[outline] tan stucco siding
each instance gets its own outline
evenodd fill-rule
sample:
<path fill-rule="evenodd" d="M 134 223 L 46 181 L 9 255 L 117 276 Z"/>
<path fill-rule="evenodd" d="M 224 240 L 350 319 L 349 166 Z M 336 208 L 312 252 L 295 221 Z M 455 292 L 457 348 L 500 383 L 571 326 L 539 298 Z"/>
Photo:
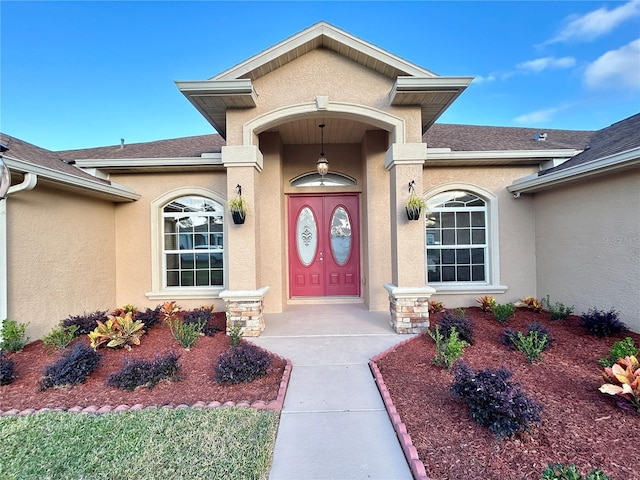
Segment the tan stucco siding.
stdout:
<path fill-rule="evenodd" d="M 535 225 L 533 219 L 533 200 L 529 197 L 513 198 L 506 188 L 515 179 L 530 175 L 535 169 L 529 165 L 521 167 L 453 167 L 424 168 L 423 172 L 424 192 L 446 184 L 467 184 L 487 191 L 497 198 L 498 205 L 498 245 L 500 284 L 509 288 L 505 293 L 487 293 L 493 296 L 501 303 L 512 302 L 524 297 L 536 295 L 535 232 Z M 483 293 L 474 294 L 448 293 L 435 295 L 434 299 L 444 302 L 446 307 L 456 307 L 476 305 L 475 299 Z"/>
<path fill-rule="evenodd" d="M 536 231 L 537 271 L 537 289 L 540 296 L 549 294 L 552 302 L 556 301 L 575 306 L 575 313 L 580 314 L 593 307 L 607 311 L 614 307 L 620 314 L 621 320 L 636 332 L 640 332 L 640 170 L 536 193 L 534 198 Z"/>
<path fill-rule="evenodd" d="M 327 50 L 313 50 L 307 54 L 256 80 L 253 85 L 257 95 L 257 108 L 227 110 L 227 145 L 242 145 L 242 126 L 256 117 L 281 108 L 315 101 L 317 96 L 327 96 L 330 102 L 341 102 L 368 106 L 405 119 L 406 142 L 422 142 L 420 107 L 390 107 L 390 94 L 394 81 L 338 54 Z M 334 114 L 330 111 L 318 111 L 316 116 L 328 118 Z M 361 119 L 365 124 L 367 119 Z"/>
<path fill-rule="evenodd" d="M 152 258 L 151 247 L 152 242 L 151 227 L 151 203 L 159 197 L 180 188 L 183 194 L 188 194 L 189 188 L 199 187 L 214 192 L 220 198 L 213 198 L 226 206 L 226 178 L 224 170 L 214 172 L 182 173 L 184 172 L 146 174 L 112 175 L 112 180 L 129 186 L 142 196 L 136 202 L 117 205 L 115 214 L 116 224 L 116 269 L 118 278 L 116 295 L 117 305 L 132 303 L 139 308 L 154 307 L 161 302 L 148 299 L 144 293 L 152 291 L 152 262 L 157 260 Z M 214 298 L 203 300 L 179 300 L 178 303 L 184 308 L 194 308 L 206 303 L 216 303 L 217 307 L 224 309 L 223 302 Z"/>
<path fill-rule="evenodd" d="M 114 308 L 116 299 L 115 236 L 115 222 L 114 207 L 111 203 L 38 185 L 34 190 L 17 193 L 7 199 L 8 318 L 24 323 L 31 322 L 26 334 L 33 340 L 45 335 L 62 320 L 71 315 Z"/>

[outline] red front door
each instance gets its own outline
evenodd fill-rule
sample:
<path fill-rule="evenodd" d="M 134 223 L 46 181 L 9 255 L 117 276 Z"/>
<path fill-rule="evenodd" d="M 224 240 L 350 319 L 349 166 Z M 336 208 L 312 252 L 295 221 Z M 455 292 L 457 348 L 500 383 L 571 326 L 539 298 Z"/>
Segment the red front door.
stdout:
<path fill-rule="evenodd" d="M 289 284 L 291 297 L 310 296 L 360 296 L 360 275 L 358 206 L 359 202 L 358 194 L 342 194 L 338 195 L 289 195 Z"/>

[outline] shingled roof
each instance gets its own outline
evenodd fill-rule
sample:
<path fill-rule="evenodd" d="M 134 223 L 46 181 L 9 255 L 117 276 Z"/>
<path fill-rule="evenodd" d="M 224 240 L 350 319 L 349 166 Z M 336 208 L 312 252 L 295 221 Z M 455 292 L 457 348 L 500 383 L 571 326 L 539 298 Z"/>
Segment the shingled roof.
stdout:
<path fill-rule="evenodd" d="M 558 166 L 540 172 L 539 175 L 543 175 L 573 167 L 636 148 L 640 148 L 640 113 L 611 125 L 594 133 L 584 151 Z"/>
<path fill-rule="evenodd" d="M 89 180 L 110 186 L 110 182 L 96 177 L 68 163 L 58 153 L 42 148 L 8 135 L 4 134 L 0 134 L 0 143 L 8 147 L 8 151 L 4 153 L 4 156 L 50 169 L 62 173 L 87 180 Z"/>
<path fill-rule="evenodd" d="M 224 139 L 217 134 L 186 137 L 139 143 L 82 149 L 61 151 L 56 153 L 65 160 L 85 159 L 166 158 L 199 157 L 204 153 L 221 153 L 221 148 L 225 143 Z"/>
<path fill-rule="evenodd" d="M 582 150 L 588 146 L 588 142 L 594 131 L 559 130 L 552 129 L 544 130 L 528 128 L 483 126 L 448 124 L 434 124 L 426 133 L 423 138 L 429 148 L 449 148 L 453 151 L 479 151 L 538 150 L 573 149 Z M 537 140 L 536 135 L 546 132 L 546 140 Z"/>
<path fill-rule="evenodd" d="M 587 147 L 594 131 L 556 130 L 544 130 L 525 128 L 480 126 L 451 124 L 435 124 L 424 134 L 423 139 L 430 148 L 449 148 L 453 151 L 474 151 L 545 150 L 568 149 L 582 150 Z M 93 148 L 61 151 L 55 153 L 64 160 L 88 159 L 114 159 L 199 157 L 204 153 L 220 153 L 225 141 L 219 134 L 210 134 L 148 142 Z M 546 141 L 538 141 L 535 136 L 540 133 L 547 133 Z"/>

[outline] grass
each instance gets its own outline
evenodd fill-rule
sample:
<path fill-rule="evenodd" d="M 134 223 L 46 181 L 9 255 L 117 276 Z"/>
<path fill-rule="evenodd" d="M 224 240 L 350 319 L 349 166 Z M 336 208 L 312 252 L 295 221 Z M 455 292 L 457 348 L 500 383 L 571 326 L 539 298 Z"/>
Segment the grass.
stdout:
<path fill-rule="evenodd" d="M 228 407 L 213 409 L 154 410 L 96 415 L 64 413 L 45 413 L 20 417 L 0 417 L 0 480 L 52 479 L 115 479 L 119 480 L 172 479 L 266 479 L 269 473 L 278 422 L 277 413 L 246 408 Z"/>

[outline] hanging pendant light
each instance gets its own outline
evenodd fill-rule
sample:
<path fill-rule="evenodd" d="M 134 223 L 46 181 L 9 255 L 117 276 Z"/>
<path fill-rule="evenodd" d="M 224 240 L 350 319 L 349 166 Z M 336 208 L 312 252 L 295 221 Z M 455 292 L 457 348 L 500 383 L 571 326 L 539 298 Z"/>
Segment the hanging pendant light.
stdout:
<path fill-rule="evenodd" d="M 320 124 L 319 127 L 321 130 L 321 151 L 320 156 L 316 162 L 318 174 L 321 176 L 321 182 L 323 183 L 324 176 L 328 173 L 329 167 L 329 163 L 325 156 L 324 151 L 324 146 L 323 133 L 325 124 Z"/>

